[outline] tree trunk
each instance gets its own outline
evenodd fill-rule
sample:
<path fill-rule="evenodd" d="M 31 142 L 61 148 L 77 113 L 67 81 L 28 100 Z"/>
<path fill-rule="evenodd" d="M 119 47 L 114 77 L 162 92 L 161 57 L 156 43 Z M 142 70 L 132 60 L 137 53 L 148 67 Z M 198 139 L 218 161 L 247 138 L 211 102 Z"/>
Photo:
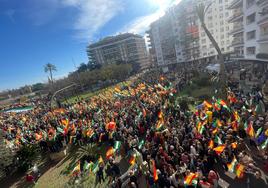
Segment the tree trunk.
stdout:
<path fill-rule="evenodd" d="M 219 59 L 218 61 L 220 65 L 219 77 L 220 81 L 219 83 L 220 83 L 219 89 L 221 89 L 220 93 L 221 92 L 223 94 L 225 93 L 226 77 L 225 72 L 224 59 L 223 55 L 219 46 L 210 32 L 207 28 L 205 24 L 206 23 L 202 23 L 202 26 L 206 33 L 212 44 L 215 48 L 218 54 Z"/>
<path fill-rule="evenodd" d="M 53 83 L 52 72 L 51 68 L 50 70 L 49 68 L 50 75 L 51 83 Z"/>

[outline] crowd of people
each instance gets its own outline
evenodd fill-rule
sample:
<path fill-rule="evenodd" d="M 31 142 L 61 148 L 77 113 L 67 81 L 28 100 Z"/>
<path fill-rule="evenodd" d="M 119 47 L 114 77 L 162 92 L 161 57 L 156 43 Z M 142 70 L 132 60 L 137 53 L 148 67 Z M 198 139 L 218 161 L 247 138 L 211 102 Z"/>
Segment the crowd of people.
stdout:
<path fill-rule="evenodd" d="M 77 165 L 82 166 L 73 170 L 75 176 L 80 176 L 85 169 L 95 172 L 100 182 L 104 180 L 104 171 L 109 178 L 111 187 L 122 187 L 123 180 L 119 165 L 115 162 L 117 157 L 121 155 L 129 161 L 131 167 L 127 176 L 127 186 L 135 188 L 144 186 L 152 188 L 157 187 L 218 187 L 220 178 L 219 171 L 228 171 L 238 178 L 244 180 L 246 184 L 252 175 L 257 183 L 263 183 L 260 167 L 253 158 L 253 154 L 267 161 L 268 129 L 268 116 L 261 107 L 262 95 L 257 90 L 250 94 L 244 94 L 229 87 L 227 93 L 226 100 L 214 97 L 197 105 L 192 112 L 176 103 L 176 95 L 185 85 L 189 84 L 194 75 L 189 67 L 178 70 L 173 70 L 166 73 L 148 72 L 133 81 L 124 83 L 88 99 L 78 101 L 71 105 L 66 105 L 59 109 L 51 110 L 45 101 L 37 101 L 34 110 L 18 114 L 10 113 L 1 114 L 0 121 L 0 126 L 3 131 L 6 144 L 10 149 L 17 150 L 23 145 L 38 144 L 43 152 L 58 152 L 66 145 L 72 144 L 81 146 L 89 143 L 106 144 L 110 146 L 105 155 L 95 161 L 87 161 L 86 169 L 83 168 L 85 160 Z M 140 178 L 144 178 L 147 185 L 140 185 Z"/>

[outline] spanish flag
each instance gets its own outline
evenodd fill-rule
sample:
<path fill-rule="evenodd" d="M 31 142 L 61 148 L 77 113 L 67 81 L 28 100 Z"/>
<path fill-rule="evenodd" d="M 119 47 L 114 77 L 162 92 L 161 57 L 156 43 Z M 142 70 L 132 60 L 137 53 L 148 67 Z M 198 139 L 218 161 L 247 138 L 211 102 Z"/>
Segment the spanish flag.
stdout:
<path fill-rule="evenodd" d="M 99 158 L 94 164 L 92 168 L 92 172 L 95 173 L 98 171 L 99 167 L 100 164 L 103 163 L 103 158 L 100 156 Z"/>
<path fill-rule="evenodd" d="M 247 130 L 246 130 L 248 135 L 253 138 L 255 134 L 255 133 L 254 129 L 252 125 L 252 122 L 250 122 L 247 128 Z"/>
<path fill-rule="evenodd" d="M 76 165 L 72 171 L 72 176 L 77 176 L 80 172 L 80 160 L 77 165 Z"/>
<path fill-rule="evenodd" d="M 219 156 L 224 150 L 226 146 L 225 144 L 223 145 L 221 145 L 213 149 Z"/>
<path fill-rule="evenodd" d="M 156 161 L 152 160 L 153 171 L 153 175 L 154 181 L 157 181 L 158 180 L 158 176 L 156 167 L 155 162 Z"/>
<path fill-rule="evenodd" d="M 217 128 L 215 128 L 212 132 L 213 135 L 217 134 L 219 129 Z"/>
<path fill-rule="evenodd" d="M 109 130 L 114 131 L 116 128 L 116 123 L 113 121 L 109 122 L 106 126 L 106 130 L 108 130 L 111 131 Z"/>
<path fill-rule="evenodd" d="M 231 142 L 231 147 L 234 149 L 238 148 L 237 147 L 237 142 L 233 142 L 232 144 Z"/>
<path fill-rule="evenodd" d="M 236 167 L 235 173 L 238 178 L 242 178 L 244 173 L 245 167 L 245 166 L 241 164 L 237 164 Z"/>
<path fill-rule="evenodd" d="M 184 183 L 186 186 L 190 186 L 197 183 L 196 180 L 197 182 L 198 174 L 197 173 L 193 173 L 191 172 L 190 174 L 185 177 Z"/>
<path fill-rule="evenodd" d="M 212 108 L 212 104 L 206 101 L 204 101 L 203 104 L 206 108 Z"/>
<path fill-rule="evenodd" d="M 106 153 L 106 158 L 108 159 L 112 156 L 114 155 L 114 148 L 113 147 L 109 147 Z"/>
<path fill-rule="evenodd" d="M 160 111 L 158 113 L 158 119 L 163 119 L 164 118 L 163 113 L 164 112 Z"/>
<path fill-rule="evenodd" d="M 210 140 L 209 143 L 208 147 L 209 149 L 213 149 L 214 145 L 214 144 L 213 140 Z"/>
<path fill-rule="evenodd" d="M 62 125 L 66 126 L 65 127 L 69 125 L 69 121 L 66 117 L 66 119 L 61 120 Z"/>
<path fill-rule="evenodd" d="M 157 121 L 156 130 L 160 130 L 163 126 L 164 125 L 164 121 L 163 120 L 159 120 Z"/>
<path fill-rule="evenodd" d="M 136 162 L 136 160 L 135 155 L 132 155 L 129 160 L 130 165 L 133 166 Z"/>

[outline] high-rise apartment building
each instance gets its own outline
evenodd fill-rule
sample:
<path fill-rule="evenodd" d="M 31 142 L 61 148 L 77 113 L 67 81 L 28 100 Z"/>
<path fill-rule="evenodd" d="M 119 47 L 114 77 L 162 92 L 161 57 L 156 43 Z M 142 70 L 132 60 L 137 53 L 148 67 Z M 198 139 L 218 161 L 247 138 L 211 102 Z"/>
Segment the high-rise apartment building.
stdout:
<path fill-rule="evenodd" d="M 134 34 L 128 33 L 124 33 L 126 34 L 120 34 L 116 36 L 108 37 L 105 38 L 93 44 L 89 45 L 87 50 L 88 56 L 90 60 L 91 61 L 96 64 L 107 64 L 116 63 L 121 61 L 128 62 L 130 63 L 135 62 L 139 63 L 142 69 L 148 67 L 150 63 L 149 61 L 147 52 L 144 38 L 142 36 Z"/>
<path fill-rule="evenodd" d="M 231 46 L 232 36 L 228 34 L 231 29 L 232 31 L 233 23 L 229 22 L 227 18 L 231 15 L 231 10 L 227 8 L 232 0 L 183 0 L 177 5 L 170 8 L 162 18 L 151 24 L 149 32 L 148 32 L 151 43 L 151 47 L 158 64 L 160 65 L 172 63 L 177 63 L 187 61 L 201 60 L 203 59 L 208 60 L 215 59 L 217 53 L 203 29 L 197 16 L 195 7 L 200 3 L 202 3 L 209 7 L 206 13 L 205 22 L 207 27 L 212 34 L 222 50 L 223 54 L 230 54 L 233 50 Z M 165 49 L 169 50 L 170 56 L 165 56 Z"/>
<path fill-rule="evenodd" d="M 232 46 L 234 49 L 234 58 L 240 60 L 253 60 L 268 61 L 268 0 L 233 0 L 230 5 L 228 9 L 232 10 L 232 15 L 229 20 L 229 22 L 234 24 L 234 28 L 230 33 L 233 37 Z"/>

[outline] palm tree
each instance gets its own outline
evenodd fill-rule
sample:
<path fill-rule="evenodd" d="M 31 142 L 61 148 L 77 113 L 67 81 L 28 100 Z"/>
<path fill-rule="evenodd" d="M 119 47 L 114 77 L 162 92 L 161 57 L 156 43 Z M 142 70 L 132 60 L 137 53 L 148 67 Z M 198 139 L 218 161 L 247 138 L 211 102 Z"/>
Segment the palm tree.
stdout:
<path fill-rule="evenodd" d="M 88 144 L 84 146 L 81 146 L 78 150 L 76 154 L 76 158 L 80 159 L 85 156 L 88 156 L 95 157 L 96 153 L 96 146 L 95 144 L 91 145 L 93 144 Z"/>
<path fill-rule="evenodd" d="M 49 72 L 49 79 L 52 84 L 53 82 L 53 77 L 52 73 L 53 71 L 57 71 L 56 66 L 50 63 L 48 63 L 44 66 L 44 70 L 46 73 Z"/>
<path fill-rule="evenodd" d="M 201 23 L 201 25 L 209 39 L 216 50 L 218 54 L 219 62 L 220 66 L 219 79 L 221 84 L 222 92 L 224 92 L 225 85 L 225 81 L 226 77 L 225 75 L 224 58 L 220 48 L 218 44 L 214 38 L 211 33 L 208 29 L 205 23 L 205 16 L 207 11 L 211 4 L 209 4 L 206 8 L 205 5 L 202 3 L 196 7 L 196 11 L 197 15 L 198 16 Z"/>

